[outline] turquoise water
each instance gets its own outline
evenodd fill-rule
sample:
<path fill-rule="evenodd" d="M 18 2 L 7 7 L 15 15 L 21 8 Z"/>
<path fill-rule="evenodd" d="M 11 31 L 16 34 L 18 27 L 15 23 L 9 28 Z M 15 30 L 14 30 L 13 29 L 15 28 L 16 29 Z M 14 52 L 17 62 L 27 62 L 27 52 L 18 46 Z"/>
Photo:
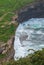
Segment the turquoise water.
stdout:
<path fill-rule="evenodd" d="M 14 59 L 17 60 L 20 58 L 25 57 L 29 54 L 34 53 L 34 51 L 41 50 L 43 47 L 44 49 L 44 18 L 31 18 L 33 19 L 28 19 L 30 20 L 26 21 L 18 26 L 18 28 L 17 28 L 15 37 L 14 46 L 15 52 Z"/>

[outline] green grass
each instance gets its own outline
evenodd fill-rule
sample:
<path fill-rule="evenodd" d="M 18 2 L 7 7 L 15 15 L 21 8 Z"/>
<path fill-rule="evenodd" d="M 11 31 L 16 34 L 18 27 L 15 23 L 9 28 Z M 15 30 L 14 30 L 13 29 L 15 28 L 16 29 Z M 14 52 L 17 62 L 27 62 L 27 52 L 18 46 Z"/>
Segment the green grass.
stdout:
<path fill-rule="evenodd" d="M 0 17 L 5 13 L 1 12 L 0 12 Z"/>
<path fill-rule="evenodd" d="M 13 11 L 14 9 L 14 11 L 20 8 L 28 3 L 35 1 L 33 0 L 2 0 L 4 1 L 0 0 L 0 12 L 3 11 L 1 12 L 6 12 Z"/>
<path fill-rule="evenodd" d="M 0 59 L 4 58 L 6 55 L 7 54 L 0 54 Z"/>
<path fill-rule="evenodd" d="M 4 25 L 7 21 L 9 24 L 12 20 L 12 17 L 16 15 L 12 13 L 8 13 L 7 15 L 3 17 L 3 18 L 0 22 L 0 26 Z"/>
<path fill-rule="evenodd" d="M 11 23 L 13 15 L 14 17 L 15 15 L 15 11 L 28 4 L 29 3 L 33 2 L 35 0 L 0 0 L 0 19 L 2 16 L 2 20 L 0 22 L 0 41 L 7 42 L 10 38 L 11 36 L 15 34 L 15 30 L 17 26 L 13 25 L 15 24 L 9 25 L 9 23 Z M 4 14 L 8 14 L 6 15 L 3 17 Z"/>
<path fill-rule="evenodd" d="M 12 21 L 12 17 L 16 14 L 8 13 L 3 19 L 3 21 Z"/>
<path fill-rule="evenodd" d="M 12 35 L 15 34 L 16 27 L 12 24 L 10 25 L 11 26 L 7 25 L 3 28 L 0 28 L 0 41 L 7 42 L 7 40 L 9 40 Z"/>

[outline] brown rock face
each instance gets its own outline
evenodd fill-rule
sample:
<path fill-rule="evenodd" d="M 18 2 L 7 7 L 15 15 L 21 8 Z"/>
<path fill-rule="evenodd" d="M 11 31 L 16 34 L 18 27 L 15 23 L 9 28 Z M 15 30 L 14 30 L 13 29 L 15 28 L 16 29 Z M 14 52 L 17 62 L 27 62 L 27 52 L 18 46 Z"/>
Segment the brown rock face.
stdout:
<path fill-rule="evenodd" d="M 6 44 L 2 44 L 0 47 L 0 54 L 6 54 L 7 52 L 8 50 L 9 52 L 9 49 L 13 48 L 14 42 L 14 36 L 9 40 L 8 41 Z"/>

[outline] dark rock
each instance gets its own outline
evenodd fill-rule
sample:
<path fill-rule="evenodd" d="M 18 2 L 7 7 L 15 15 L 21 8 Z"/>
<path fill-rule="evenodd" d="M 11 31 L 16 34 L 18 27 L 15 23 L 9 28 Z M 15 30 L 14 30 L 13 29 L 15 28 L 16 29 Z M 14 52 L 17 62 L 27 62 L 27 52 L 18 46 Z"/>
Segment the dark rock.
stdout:
<path fill-rule="evenodd" d="M 2 53 L 4 49 L 5 48 L 0 48 L 0 54 L 2 54 Z"/>
<path fill-rule="evenodd" d="M 44 18 L 44 2 L 40 2 L 31 6 L 28 6 L 26 9 L 28 10 L 24 11 L 24 10 L 19 12 L 18 15 L 17 21 L 20 23 L 24 22 L 31 18 Z M 32 8 L 32 6 L 33 6 L 33 7 Z"/>

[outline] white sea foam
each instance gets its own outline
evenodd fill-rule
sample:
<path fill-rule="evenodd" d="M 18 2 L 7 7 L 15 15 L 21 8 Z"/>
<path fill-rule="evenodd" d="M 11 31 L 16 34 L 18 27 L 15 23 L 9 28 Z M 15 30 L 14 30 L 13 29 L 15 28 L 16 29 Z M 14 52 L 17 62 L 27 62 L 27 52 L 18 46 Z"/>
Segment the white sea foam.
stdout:
<path fill-rule="evenodd" d="M 27 56 L 29 54 L 35 52 L 33 50 L 37 51 L 38 50 L 44 48 L 44 18 L 33 18 L 19 25 L 16 31 L 15 39 L 14 43 L 14 47 L 15 51 L 14 59 L 17 60 L 20 58 Z M 25 38 L 25 34 L 29 35 L 27 36 L 29 37 Z M 22 39 L 23 37 L 24 35 L 24 39 Z M 21 39 L 20 40 L 20 38 L 21 38 Z M 21 42 L 21 40 L 22 40 L 22 41 Z"/>

